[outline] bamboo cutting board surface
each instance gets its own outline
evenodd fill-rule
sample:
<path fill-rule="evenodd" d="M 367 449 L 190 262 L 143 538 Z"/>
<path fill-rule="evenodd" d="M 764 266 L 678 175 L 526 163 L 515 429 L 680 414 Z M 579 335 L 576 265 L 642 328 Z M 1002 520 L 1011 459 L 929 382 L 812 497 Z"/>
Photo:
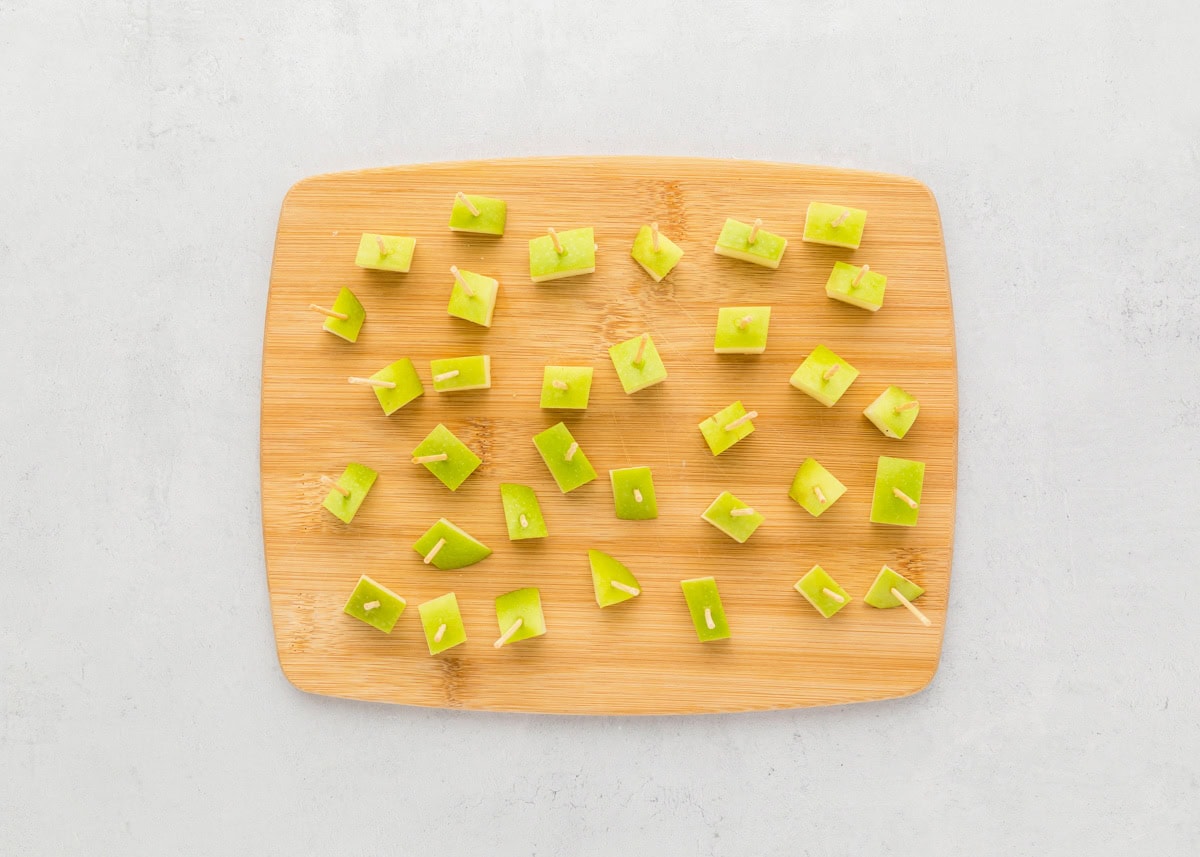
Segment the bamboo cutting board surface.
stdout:
<path fill-rule="evenodd" d="M 303 691 L 363 699 L 452 708 L 609 714 L 720 712 L 833 704 L 903 696 L 925 687 L 938 665 L 949 587 L 956 476 L 957 390 L 949 282 L 937 205 L 926 187 L 908 178 L 799 165 L 698 159 L 615 157 L 505 160 L 394 167 L 312 177 L 291 188 L 283 203 L 271 275 L 263 358 L 261 457 L 265 553 L 278 655 L 287 678 Z M 876 460 L 882 453 L 927 462 L 919 525 L 911 529 L 868 523 Z M 529 282 L 527 239 L 557 229 L 591 225 L 599 247 L 595 274 L 543 284 Z M 600 476 L 569 496 L 559 493 L 530 439 L 536 432 L 564 419 Z M 453 493 L 410 459 L 412 448 L 441 421 L 484 460 L 481 468 Z M 790 374 L 816 344 L 826 344 L 862 372 L 839 403 L 829 410 L 788 384 Z M 495 550 L 484 562 L 458 572 L 424 566 L 411 544 L 443 515 Z M 718 256 L 711 250 L 725 217 L 754 220 L 790 240 L 777 271 Z M 801 243 L 806 207 L 814 199 L 868 209 L 867 229 L 858 252 Z M 715 355 L 712 340 L 719 306 L 772 305 L 767 353 L 756 356 Z M 629 397 L 621 389 L 606 348 L 650 330 L 670 374 L 666 382 Z M 495 596 L 523 586 L 541 588 L 547 635 L 496 650 Z M 491 330 L 447 316 L 451 264 L 500 279 L 500 294 Z M 824 283 L 835 260 L 869 264 L 888 278 L 885 306 L 876 315 L 826 298 Z M 412 357 L 426 387 L 425 396 L 386 418 L 370 390 L 346 383 L 402 357 Z M 363 572 L 407 598 L 408 609 L 388 636 L 342 613 L 343 604 Z M 617 521 L 606 470 L 640 464 L 652 467 L 660 517 L 654 521 Z M 727 641 L 699 643 L 678 581 L 714 574 L 734 636 Z M 428 656 L 416 605 L 449 591 L 457 592 L 469 641 L 439 656 Z M 596 369 L 588 411 L 542 411 L 538 402 L 546 364 L 591 365 Z M 509 219 L 502 239 L 449 232 L 446 225 L 456 190 L 506 199 Z M 354 460 L 381 474 L 352 524 L 346 526 L 322 508 L 321 474 L 337 477 Z M 551 533 L 547 540 L 508 541 L 498 488 L 500 482 L 524 483 L 536 489 Z M 847 494 L 817 520 L 786 496 L 796 468 L 812 455 L 848 486 Z M 482 353 L 492 355 L 493 389 L 452 395 L 432 392 L 429 359 Z M 603 611 L 594 604 L 587 549 L 610 552 L 637 574 L 644 593 Z M 918 604 L 934 623 L 924 628 L 904 609 L 875 610 L 860 600 L 885 562 L 927 589 Z M 920 417 L 904 441 L 885 439 L 861 412 L 890 383 L 919 397 Z M 363 231 L 417 237 L 416 253 L 408 275 L 366 271 L 353 264 Z M 760 413 L 754 434 L 714 459 L 696 424 L 738 398 Z M 656 285 L 629 256 L 635 232 L 651 219 L 686 252 L 676 270 Z M 698 517 L 723 489 L 762 511 L 767 520 L 742 546 Z M 328 305 L 343 285 L 357 293 L 367 317 L 356 345 L 326 334 L 309 303 Z M 854 602 L 828 621 L 791 588 L 817 562 L 847 589 Z"/>

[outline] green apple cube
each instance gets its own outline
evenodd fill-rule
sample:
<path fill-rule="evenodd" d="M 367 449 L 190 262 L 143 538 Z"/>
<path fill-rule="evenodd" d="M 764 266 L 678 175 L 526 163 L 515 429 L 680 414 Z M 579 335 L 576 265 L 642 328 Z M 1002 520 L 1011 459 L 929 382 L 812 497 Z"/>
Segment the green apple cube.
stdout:
<path fill-rule="evenodd" d="M 901 439 L 905 436 L 915 422 L 919 412 L 919 401 L 898 386 L 889 386 L 875 401 L 864 410 L 864 415 L 887 437 Z"/>
<path fill-rule="evenodd" d="M 424 387 L 410 358 L 404 358 L 382 368 L 367 379 L 378 383 L 370 385 L 384 412 L 388 416 L 424 394 Z M 362 383 L 362 379 L 352 378 L 351 382 Z"/>
<path fill-rule="evenodd" d="M 323 326 L 324 330 L 352 343 L 356 342 L 365 320 L 365 311 L 361 303 L 349 289 L 342 287 L 334 302 L 330 312 L 326 312 L 326 319 Z"/>
<path fill-rule="evenodd" d="M 891 591 L 894 589 L 910 602 L 916 600 L 924 593 L 924 589 L 906 578 L 886 565 L 884 565 L 864 597 L 864 602 L 873 607 L 881 609 L 888 609 L 902 606 L 903 602 Z"/>
<path fill-rule="evenodd" d="M 766 348 L 771 309 L 768 305 L 756 307 L 724 307 L 719 309 L 714 345 L 715 354 L 762 354 Z"/>
<path fill-rule="evenodd" d="M 596 246 L 593 227 L 584 227 L 546 235 L 529 240 L 530 277 L 533 282 L 543 282 L 561 278 L 593 273 L 595 269 Z M 554 246 L 556 236 L 561 252 Z"/>
<path fill-rule="evenodd" d="M 827 407 L 832 407 L 848 389 L 860 372 L 825 346 L 819 344 L 797 369 L 790 378 L 791 385 L 806 393 Z"/>
<path fill-rule="evenodd" d="M 820 565 L 816 565 L 793 586 L 825 619 L 830 618 L 850 603 L 850 596 Z"/>
<path fill-rule="evenodd" d="M 456 274 L 447 309 L 449 315 L 468 321 L 481 326 L 490 328 L 498 294 L 499 282 L 494 279 L 483 275 L 460 269 L 455 266 L 451 270 Z"/>
<path fill-rule="evenodd" d="M 660 282 L 678 263 L 683 255 L 683 250 L 657 230 L 657 224 L 643 226 L 636 235 L 631 252 L 632 257 L 656 282 Z M 657 238 L 657 249 L 654 248 Z"/>
<path fill-rule="evenodd" d="M 555 366 L 545 366 L 540 403 L 542 409 L 587 409 L 593 375 L 593 367 Z"/>
<path fill-rule="evenodd" d="M 697 425 L 713 455 L 718 456 L 754 431 L 752 420 L 758 416 L 756 411 L 746 411 L 740 399 Z"/>
<path fill-rule="evenodd" d="M 455 231 L 499 236 L 503 235 L 506 222 L 506 204 L 504 200 L 481 196 L 458 193 L 455 197 L 449 223 L 450 230 Z"/>
<path fill-rule="evenodd" d="M 355 261 L 356 266 L 369 269 L 394 272 L 407 273 L 410 269 L 415 247 L 416 239 L 412 237 L 390 236 L 368 233 L 362 233 Z"/>
<path fill-rule="evenodd" d="M 433 474 L 452 491 L 456 490 L 482 463 L 480 458 L 458 439 L 456 435 L 442 424 L 438 424 L 413 451 L 413 462 L 421 464 Z"/>
<path fill-rule="evenodd" d="M 813 516 L 818 517 L 834 504 L 846 491 L 845 486 L 818 462 L 812 458 L 808 458 L 801 465 L 794 478 L 788 495 Z"/>
<path fill-rule="evenodd" d="M 494 645 L 497 649 L 508 644 L 546 634 L 546 627 L 538 588 L 529 587 L 512 591 L 497 597 L 495 603 L 497 618 L 501 636 Z"/>
<path fill-rule="evenodd" d="M 508 533 L 510 540 L 520 540 L 547 537 L 548 533 L 543 514 L 533 488 L 519 484 L 503 483 L 499 485 Z"/>
<path fill-rule="evenodd" d="M 479 562 L 491 554 L 492 550 L 446 519 L 442 517 L 424 533 L 412 547 L 422 557 L 425 564 L 431 564 L 439 570 L 453 570 L 463 568 Z"/>
<path fill-rule="evenodd" d="M 622 520 L 652 520 L 658 517 L 655 492 L 650 467 L 631 467 L 610 470 L 610 480 L 614 498 L 616 517 Z"/>
<path fill-rule="evenodd" d="M 358 463 L 349 463 L 336 485 L 349 493 L 345 494 L 336 488 L 332 488 L 324 499 L 322 506 L 344 522 L 350 523 L 376 480 L 378 473 L 372 469 Z"/>
<path fill-rule="evenodd" d="M 597 604 L 602 608 L 614 605 L 635 597 L 641 593 L 641 585 L 625 565 L 607 553 L 597 550 L 589 550 L 588 553 Z"/>
<path fill-rule="evenodd" d="M 455 593 L 451 592 L 422 603 L 418 608 L 430 655 L 435 655 L 454 647 L 466 641 L 465 629 Z"/>
<path fill-rule="evenodd" d="M 344 612 L 368 624 L 385 633 L 391 633 L 397 620 L 406 608 L 406 600 L 366 575 L 362 575 L 344 607 Z"/>
<path fill-rule="evenodd" d="M 666 380 L 667 372 L 655 345 L 648 332 L 641 335 L 609 347 L 609 354 L 624 390 L 628 394 L 635 393 Z"/>
<path fill-rule="evenodd" d="M 728 491 L 724 491 L 714 500 L 700 517 L 739 543 L 745 543 L 765 519 L 762 515 Z"/>
<path fill-rule="evenodd" d="M 826 292 L 828 297 L 874 312 L 879 310 L 883 305 L 886 282 L 886 276 L 870 270 L 868 265 L 858 266 L 841 262 L 836 262 L 826 285 Z"/>
<path fill-rule="evenodd" d="M 490 355 L 476 355 L 464 357 L 439 359 L 431 360 L 430 365 L 435 392 L 457 392 L 491 388 Z"/>
<path fill-rule="evenodd" d="M 681 580 L 681 585 L 699 640 L 704 641 L 724 639 L 731 636 L 730 631 L 719 595 L 715 578 L 710 577 Z"/>
<path fill-rule="evenodd" d="M 778 268 L 787 245 L 787 239 L 762 229 L 760 220 L 750 224 L 727 218 L 713 251 L 720 255 L 753 263 L 774 269 Z"/>
<path fill-rule="evenodd" d="M 878 461 L 870 521 L 876 523 L 910 526 L 917 524 L 925 466 L 923 462 L 880 456 Z"/>
<path fill-rule="evenodd" d="M 866 221 L 867 211 L 836 204 L 817 202 L 810 202 L 807 211 L 803 239 L 806 242 L 853 249 L 859 248 Z"/>
<path fill-rule="evenodd" d="M 560 422 L 534 436 L 533 441 L 551 473 L 562 493 L 568 493 L 594 480 L 597 474 L 564 423 Z"/>

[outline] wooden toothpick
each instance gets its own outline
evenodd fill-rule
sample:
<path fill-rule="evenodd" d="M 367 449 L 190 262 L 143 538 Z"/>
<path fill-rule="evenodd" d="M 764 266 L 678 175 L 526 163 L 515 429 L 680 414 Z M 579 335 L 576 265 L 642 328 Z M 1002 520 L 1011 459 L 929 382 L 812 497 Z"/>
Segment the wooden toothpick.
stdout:
<path fill-rule="evenodd" d="M 853 279 L 851 283 L 852 288 L 858 286 L 866 273 L 869 272 L 869 264 L 864 263 L 859 270 L 857 274 Z"/>
<path fill-rule="evenodd" d="M 431 564 L 439 551 L 446 545 L 446 538 L 440 538 L 430 551 L 423 559 L 424 564 Z"/>
<path fill-rule="evenodd" d="M 460 374 L 460 370 L 454 369 L 433 376 L 433 381 L 438 383 L 449 380 L 456 377 Z"/>
<path fill-rule="evenodd" d="M 507 643 L 523 625 L 523 619 L 518 618 L 502 635 L 494 644 L 494 647 L 498 649 Z"/>
<path fill-rule="evenodd" d="M 894 486 L 892 490 L 895 497 L 903 502 L 911 508 L 915 510 L 918 509 L 919 504 L 912 498 L 900 489 Z"/>
<path fill-rule="evenodd" d="M 752 225 L 747 241 L 748 244 L 754 244 L 756 241 L 758 233 L 763 224 L 762 218 L 756 218 Z"/>
<path fill-rule="evenodd" d="M 751 516 L 755 514 L 755 510 L 750 507 L 744 507 L 742 508 L 737 508 L 730 510 L 730 516 L 736 517 Z"/>
<path fill-rule="evenodd" d="M 827 381 L 833 378 L 841 368 L 841 364 L 835 363 L 828 368 L 822 375 L 822 378 Z"/>
<path fill-rule="evenodd" d="M 338 319 L 343 321 L 348 320 L 349 316 L 347 314 L 312 303 L 308 307 L 313 310 L 321 313 L 329 317 Z"/>
<path fill-rule="evenodd" d="M 835 228 L 839 227 L 850 217 L 850 210 L 848 209 L 843 209 L 842 213 L 829 224 Z"/>
<path fill-rule="evenodd" d="M 737 418 L 724 426 L 724 431 L 731 431 L 735 430 L 745 423 L 750 421 L 758 417 L 758 411 L 750 411 Z"/>
<path fill-rule="evenodd" d="M 704 616 L 706 625 L 709 630 L 715 630 L 716 626 L 712 613 L 711 608 L 707 607 L 704 610 Z"/>
<path fill-rule="evenodd" d="M 624 583 L 620 581 L 612 580 L 609 585 L 613 588 L 631 595 L 636 596 L 640 594 L 640 589 L 637 588 Z"/>
<path fill-rule="evenodd" d="M 658 223 L 655 221 L 650 224 L 652 240 L 652 250 L 655 252 L 659 252 L 660 247 L 659 230 Z"/>
<path fill-rule="evenodd" d="M 519 517 L 519 523 L 521 528 L 528 528 L 529 524 L 527 516 L 523 512 Z"/>
<path fill-rule="evenodd" d="M 391 251 L 387 246 L 380 234 L 375 236 L 381 259 L 382 258 L 388 256 Z"/>
<path fill-rule="evenodd" d="M 569 389 L 568 383 L 559 379 L 554 379 L 551 383 L 552 387 L 561 391 L 565 391 Z"/>
<path fill-rule="evenodd" d="M 814 485 L 812 489 L 817 499 L 819 504 L 824 505 L 827 503 L 827 499 L 819 485 Z"/>
<path fill-rule="evenodd" d="M 343 498 L 349 498 L 351 493 L 350 490 L 340 485 L 337 481 L 326 475 L 321 475 L 320 480 L 321 482 L 339 493 Z"/>
<path fill-rule="evenodd" d="M 570 462 L 578 451 L 579 447 L 578 443 L 573 441 L 569 446 L 564 456 L 564 461 Z"/>
<path fill-rule="evenodd" d="M 397 386 L 395 382 L 378 379 L 350 376 L 347 381 L 354 385 L 364 385 L 379 388 L 393 389 Z"/>
<path fill-rule="evenodd" d="M 440 643 L 447 629 L 447 625 L 443 623 L 439 625 L 439 626 L 432 640 L 436 643 Z"/>
<path fill-rule="evenodd" d="M 441 453 L 417 456 L 412 459 L 412 464 L 424 464 L 444 461 L 448 460 L 448 453 L 443 452 Z"/>
<path fill-rule="evenodd" d="M 462 191 L 456 193 L 456 199 L 460 201 L 468 210 L 473 217 L 477 217 L 480 215 L 480 211 Z"/>
<path fill-rule="evenodd" d="M 634 366 L 639 366 L 643 365 L 645 352 L 649 341 L 649 333 L 643 333 L 640 339 L 638 348 L 632 362 Z"/>
<path fill-rule="evenodd" d="M 459 285 L 468 297 L 475 297 L 475 290 L 469 284 L 456 265 L 451 265 L 450 270 Z"/>
<path fill-rule="evenodd" d="M 636 503 L 642 503 L 644 498 L 642 493 L 640 489 L 634 488 L 633 493 L 634 498 Z"/>
<path fill-rule="evenodd" d="M 555 252 L 562 256 L 565 251 L 558 236 L 556 230 L 552 227 L 548 227 L 548 234 L 550 235 Z"/>
<path fill-rule="evenodd" d="M 919 407 L 919 403 L 918 400 L 913 400 L 897 406 L 893 409 L 897 413 L 901 413 Z"/>
<path fill-rule="evenodd" d="M 754 318 L 753 314 L 748 314 L 737 320 L 736 325 L 739 329 L 744 329 L 753 322 Z"/>
<path fill-rule="evenodd" d="M 917 618 L 920 620 L 923 625 L 927 627 L 931 626 L 931 621 L 907 598 L 896 588 L 892 587 L 890 591 L 893 596 Z"/>
<path fill-rule="evenodd" d="M 844 603 L 844 597 L 840 594 L 827 587 L 823 587 L 822 592 L 829 597 L 839 603 Z"/>
<path fill-rule="evenodd" d="M 367 602 L 362 605 L 364 611 L 370 611 L 378 608 L 381 606 L 381 602 L 377 600 L 372 600 L 374 601 Z"/>

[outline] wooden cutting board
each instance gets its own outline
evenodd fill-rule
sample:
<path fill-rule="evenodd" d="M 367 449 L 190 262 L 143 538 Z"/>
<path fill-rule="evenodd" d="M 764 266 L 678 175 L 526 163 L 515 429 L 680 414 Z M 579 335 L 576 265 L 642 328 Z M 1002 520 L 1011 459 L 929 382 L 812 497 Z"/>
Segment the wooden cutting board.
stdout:
<path fill-rule="evenodd" d="M 262 509 L 268 581 L 279 659 L 288 679 L 304 691 L 378 701 L 472 709 L 607 714 L 720 712 L 835 704 L 902 696 L 923 689 L 936 671 L 946 615 L 954 517 L 957 432 L 955 349 L 947 268 L 936 202 L 927 188 L 911 178 L 798 165 L 701 159 L 615 157 L 504 160 L 395 167 L 317 176 L 294 185 L 284 200 L 275 248 L 265 329 L 261 426 Z M 923 460 L 927 466 L 919 525 L 911 529 L 868 523 L 876 460 L 882 454 Z M 527 241 L 547 229 L 594 225 L 599 249 L 595 274 L 538 285 L 529 281 Z M 535 433 L 564 418 L 601 477 L 570 495 L 560 495 L 530 440 Z M 444 573 L 424 565 L 410 546 L 426 528 L 444 515 L 494 549 L 488 560 L 464 570 Z M 414 446 L 442 421 L 485 462 L 454 494 L 409 459 Z M 826 344 L 862 372 L 839 404 L 829 410 L 789 385 L 790 373 L 817 344 Z M 755 219 L 790 240 L 777 272 L 718 256 L 712 246 L 725 218 Z M 861 249 L 849 251 L 801 243 L 806 206 L 813 199 L 863 207 L 870 212 Z M 761 356 L 714 355 L 713 332 L 719 306 L 771 304 L 769 347 Z M 650 330 L 669 371 L 667 382 L 632 396 L 624 395 L 606 352 L 609 345 Z M 526 585 L 541 588 L 548 634 L 496 651 L 495 596 Z M 499 278 L 501 291 L 491 330 L 447 316 L 451 264 Z M 826 298 L 823 286 L 835 260 L 865 263 L 888 276 L 885 306 L 876 315 Z M 644 523 L 616 520 L 606 470 L 638 464 L 652 467 L 661 517 Z M 410 605 L 390 636 L 341 613 L 346 598 L 363 572 L 396 590 Z M 369 389 L 346 383 L 402 357 L 413 358 L 428 392 L 388 418 Z M 691 624 L 678 581 L 715 574 L 734 636 L 702 645 Z M 321 474 L 337 477 L 350 460 L 378 469 L 380 477 L 353 523 L 345 526 L 322 508 Z M 428 655 L 415 606 L 448 591 L 458 593 L 469 641 L 436 658 Z M 545 364 L 593 365 L 595 374 L 589 409 L 575 415 L 538 408 Z M 507 199 L 509 220 L 503 239 L 452 233 L 445 226 L 457 190 Z M 787 497 L 792 474 L 807 456 L 816 457 L 847 485 L 849 492 L 818 520 Z M 500 482 L 528 483 L 538 492 L 551 533 L 548 539 L 508 542 L 498 488 Z M 605 550 L 629 565 L 645 589 L 641 597 L 602 611 L 594 602 L 587 549 Z M 433 393 L 429 359 L 480 353 L 492 355 L 493 389 L 459 394 Z M 860 600 L 885 562 L 927 589 L 919 605 L 934 623 L 926 629 L 904 609 L 875 610 Z M 760 413 L 756 432 L 717 459 L 709 453 L 696 424 L 738 398 Z M 885 439 L 861 412 L 890 383 L 919 396 L 921 415 L 906 440 Z M 363 231 L 417 237 L 415 259 L 408 275 L 365 271 L 353 264 Z M 628 255 L 636 230 L 651 219 L 686 252 L 675 272 L 656 285 Z M 698 517 L 723 489 L 765 513 L 765 523 L 741 546 Z M 329 304 L 344 285 L 365 304 L 366 322 L 356 345 L 326 334 L 309 303 Z M 791 586 L 818 562 L 854 596 L 853 604 L 825 621 Z"/>

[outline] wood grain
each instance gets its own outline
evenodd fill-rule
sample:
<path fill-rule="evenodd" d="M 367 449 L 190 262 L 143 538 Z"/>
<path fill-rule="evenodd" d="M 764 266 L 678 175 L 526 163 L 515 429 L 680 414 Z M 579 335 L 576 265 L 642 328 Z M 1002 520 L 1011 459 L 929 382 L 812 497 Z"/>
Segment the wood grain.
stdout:
<path fill-rule="evenodd" d="M 287 678 L 303 691 L 424 706 L 544 712 L 627 714 L 737 711 L 843 703 L 908 695 L 927 685 L 937 668 L 948 596 L 957 464 L 957 386 L 948 274 L 937 206 L 927 187 L 909 178 L 797 165 L 719 160 L 620 157 L 512 160 L 408 166 L 317 176 L 294 185 L 284 200 L 275 249 L 264 341 L 261 443 L 264 543 L 278 654 Z M 527 240 L 549 227 L 595 226 L 599 249 L 595 274 L 535 286 L 528 279 Z M 920 524 L 912 529 L 868 523 L 875 463 L 881 453 L 927 462 Z M 560 495 L 531 442 L 532 434 L 564 418 L 601 476 L 571 495 Z M 409 460 L 412 448 L 441 421 L 483 458 L 483 466 L 454 494 Z M 492 546 L 495 555 L 466 570 L 443 573 L 424 566 L 410 545 L 442 515 Z M 763 222 L 791 241 L 777 272 L 717 256 L 711 248 L 726 216 Z M 792 370 L 822 342 L 862 371 L 840 404 L 828 410 L 787 384 Z M 549 630 L 545 637 L 495 651 L 494 596 L 522 586 L 540 586 Z M 857 252 L 801 243 L 807 203 L 815 198 L 868 209 L 865 241 Z M 772 305 L 768 351 L 760 356 L 715 355 L 712 339 L 719 306 Z M 651 330 L 670 374 L 665 384 L 625 396 L 606 353 L 609 344 Z M 451 264 L 496 277 L 502 282 L 493 327 L 489 331 L 447 316 Z M 835 260 L 866 262 L 889 277 L 885 307 L 876 315 L 827 299 L 823 284 Z M 406 596 L 410 606 L 389 637 L 341 613 L 342 604 L 363 572 Z M 346 383 L 405 355 L 414 359 L 428 393 L 387 418 L 368 389 Z M 733 630 L 732 640 L 700 644 L 690 623 L 679 580 L 715 574 Z M 349 460 L 375 467 L 381 476 L 351 526 L 322 510 L 320 474 L 338 475 Z M 606 470 L 637 465 L 652 467 L 661 517 L 649 522 L 616 520 Z M 439 657 L 428 657 L 415 605 L 453 589 L 462 607 L 469 641 Z M 590 408 L 582 413 L 540 411 L 538 404 L 544 364 L 594 365 Z M 546 540 L 508 542 L 497 485 L 504 480 L 535 486 L 551 532 Z M 503 239 L 452 233 L 445 226 L 457 190 L 505 198 L 510 210 Z M 626 563 L 642 581 L 644 595 L 604 611 L 594 604 L 586 549 L 605 549 Z M 919 605 L 934 623 L 925 629 L 904 610 L 875 611 L 859 600 L 884 562 L 927 588 Z M 814 519 L 786 496 L 795 469 L 811 454 L 850 489 L 821 519 Z M 719 458 L 711 457 L 695 424 L 737 398 L 760 413 L 755 433 Z M 432 392 L 430 358 L 491 353 L 493 389 L 455 395 Z M 352 264 L 361 232 L 417 236 L 413 270 L 407 275 L 363 271 Z M 888 383 L 919 396 L 921 416 L 904 441 L 887 440 L 860 413 Z M 652 219 L 686 252 L 676 271 L 656 285 L 628 255 L 636 230 Z M 720 491 L 728 489 L 766 515 L 764 525 L 740 546 L 698 517 Z M 327 335 L 308 303 L 329 303 L 341 285 L 351 287 L 366 307 L 366 322 L 357 345 Z M 827 621 L 790 587 L 816 562 L 824 566 L 856 600 Z"/>

